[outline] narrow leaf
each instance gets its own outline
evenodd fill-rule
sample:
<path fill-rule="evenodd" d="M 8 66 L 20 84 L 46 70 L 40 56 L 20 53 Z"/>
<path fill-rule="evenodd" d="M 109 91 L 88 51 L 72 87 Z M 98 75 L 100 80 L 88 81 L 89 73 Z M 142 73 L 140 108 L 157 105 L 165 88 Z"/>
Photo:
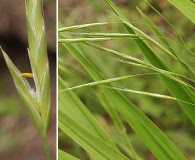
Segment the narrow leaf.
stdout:
<path fill-rule="evenodd" d="M 33 92 L 34 92 L 31 88 L 27 81 L 20 75 L 21 73 L 17 68 L 12 62 L 4 51 L 2 50 L 3 55 L 7 65 L 13 78 L 15 85 L 21 98 L 24 102 L 26 105 L 25 104 L 26 109 L 32 120 L 35 125 L 40 132 L 43 133 L 43 129 L 44 129 L 43 125 L 42 120 L 39 114 L 40 111 L 40 107 L 38 103 L 37 103 Z"/>
<path fill-rule="evenodd" d="M 87 129 L 98 137 L 99 137 L 109 144 L 116 148 L 116 147 L 105 132 L 97 122 L 94 117 L 84 105 L 72 91 L 68 91 L 66 92 L 59 92 L 58 95 L 59 99 L 58 100 L 59 106 L 59 110 L 64 113 L 68 115 L 72 119 L 76 117 L 77 121 L 81 123 L 83 127 Z M 67 87 L 64 81 L 59 77 L 58 86 L 60 91 L 63 88 L 67 88 Z"/>
<path fill-rule="evenodd" d="M 59 127 L 62 131 L 68 135 L 80 145 L 93 156 L 102 160 L 109 160 L 107 159 L 116 160 L 128 160 L 128 158 L 126 157 L 120 152 L 98 137 L 82 127 L 79 121 L 79 124 L 73 120 L 68 116 L 62 112 L 60 110 L 59 112 Z"/>
<path fill-rule="evenodd" d="M 170 45 L 167 41 L 166 39 L 158 29 L 158 27 L 146 16 L 148 15 L 146 15 L 140 10 L 138 9 L 140 8 L 137 8 L 142 17 L 146 22 L 146 24 L 147 22 L 154 33 L 155 33 L 160 40 L 163 45 L 164 43 L 164 45 L 171 53 L 177 57 L 177 55 Z M 195 78 L 195 72 L 188 66 L 189 65 L 181 61 L 179 61 L 181 64 L 187 71 L 191 76 L 194 80 Z"/>
<path fill-rule="evenodd" d="M 181 12 L 189 19 L 195 24 L 195 4 L 189 0 L 178 0 L 180 1 L 176 0 L 167 0 L 173 5 Z"/>
<path fill-rule="evenodd" d="M 178 99 L 194 104 L 195 102 L 195 96 L 193 92 L 187 87 L 169 79 L 162 75 L 159 75 L 160 79 L 164 82 L 171 94 Z M 170 71 L 169 67 L 165 64 L 145 42 L 140 39 L 134 39 L 134 40 L 143 54 L 148 60 L 152 65 L 158 68 L 165 70 Z M 110 0 L 105 0 L 105 1 L 108 5 L 120 18 L 121 19 L 123 19 L 124 23 L 124 24 L 126 28 L 130 34 L 135 34 L 134 30 L 131 28 L 132 26 L 126 19 L 122 13 L 117 11 L 119 10 L 117 8 Z M 195 124 L 195 107 L 189 104 L 178 102 L 182 108 L 186 113 L 193 123 Z"/>
<path fill-rule="evenodd" d="M 120 93 L 116 91 L 117 92 L 114 92 L 110 90 L 105 88 L 101 88 L 102 92 L 106 97 L 107 99 L 112 100 L 113 107 L 115 107 L 123 116 L 136 133 L 139 135 L 142 140 L 152 152 L 159 160 L 171 159 L 178 160 L 184 160 L 186 159 L 183 155 L 172 143 L 151 121 L 135 106 Z M 104 79 L 99 73 L 80 53 L 70 44 L 64 44 L 64 45 L 71 54 L 82 64 L 89 73 L 96 81 L 100 80 L 104 80 Z M 109 83 L 108 85 L 104 84 L 106 86 L 110 87 Z"/>
<path fill-rule="evenodd" d="M 103 22 L 101 23 L 97 23 L 85 24 L 73 26 L 67 27 L 65 27 L 58 29 L 59 34 L 61 32 L 71 31 L 81 29 L 92 27 L 96 27 L 106 25 L 110 23 L 106 22 Z"/>
<path fill-rule="evenodd" d="M 45 28 L 42 12 L 42 1 L 40 0 L 26 0 L 26 20 L 28 37 L 29 49 L 29 54 L 32 71 L 33 72 L 36 89 L 36 93 L 37 101 L 38 102 L 40 107 L 41 115 L 42 120 L 45 127 L 45 132 L 47 132 L 49 128 L 51 109 L 50 85 L 49 64 L 47 56 L 47 46 Z"/>
<path fill-rule="evenodd" d="M 58 159 L 61 160 L 81 160 L 77 158 L 59 149 L 58 150 Z"/>

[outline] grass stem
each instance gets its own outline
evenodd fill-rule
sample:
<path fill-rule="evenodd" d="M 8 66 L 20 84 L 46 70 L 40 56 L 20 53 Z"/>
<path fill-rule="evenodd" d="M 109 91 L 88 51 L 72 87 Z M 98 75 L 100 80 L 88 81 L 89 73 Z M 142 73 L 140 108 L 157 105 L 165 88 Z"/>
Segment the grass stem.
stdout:
<path fill-rule="evenodd" d="M 42 137 L 44 145 L 45 152 L 46 154 L 47 160 L 51 160 L 49 149 L 48 139 L 46 134 L 43 134 Z"/>

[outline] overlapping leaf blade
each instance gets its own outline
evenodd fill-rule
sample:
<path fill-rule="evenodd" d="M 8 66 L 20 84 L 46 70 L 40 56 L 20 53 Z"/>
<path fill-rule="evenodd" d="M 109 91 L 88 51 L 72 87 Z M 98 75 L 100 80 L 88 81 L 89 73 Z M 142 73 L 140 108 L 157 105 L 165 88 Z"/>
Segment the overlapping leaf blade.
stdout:
<path fill-rule="evenodd" d="M 173 96 L 177 98 L 190 103 L 193 104 L 195 103 L 195 96 L 193 92 L 187 87 L 171 80 L 162 75 L 159 75 L 160 79 L 164 82 L 167 87 L 167 88 Z M 140 39 L 134 39 L 135 42 L 144 55 L 148 60 L 151 64 L 158 68 L 165 70 L 170 71 L 170 68 L 166 65 L 164 61 L 162 61 L 152 49 L 152 48 L 149 47 L 146 42 L 145 42 Z M 127 21 L 127 19 L 110 0 L 105 0 L 105 1 L 108 5 L 123 22 L 127 30 L 130 34 L 135 34 L 135 31 L 129 26 L 133 26 Z M 182 108 L 186 113 L 193 123 L 195 124 L 195 110 L 194 106 L 189 104 L 178 102 Z"/>
<path fill-rule="evenodd" d="M 61 160 L 80 160 L 78 158 L 74 157 L 71 155 L 59 149 L 58 150 L 58 159 Z"/>
<path fill-rule="evenodd" d="M 72 91 L 63 92 L 59 91 L 58 95 L 59 95 L 58 101 L 59 109 L 62 113 L 69 115 L 69 117 L 73 119 L 74 118 L 76 117 L 77 121 L 81 123 L 83 127 L 83 128 L 87 129 L 94 134 L 102 139 L 109 144 L 115 148 L 117 148 L 116 147 L 105 132 L 100 126 L 89 111 L 78 98 Z M 59 77 L 58 85 L 59 89 L 60 90 L 66 88 L 68 88 L 67 87 L 64 81 Z"/>
<path fill-rule="evenodd" d="M 97 158 L 96 159 L 106 160 L 110 159 L 115 160 L 128 160 L 128 158 L 126 157 L 120 152 L 104 141 L 94 134 L 84 128 L 79 124 L 81 122 L 75 122 L 75 120 L 74 120 L 64 113 L 60 111 L 59 112 L 59 125 L 60 129 L 74 140 L 79 144 L 93 156 Z"/>
<path fill-rule="evenodd" d="M 170 141 L 152 122 L 129 101 L 121 94 L 118 92 L 114 92 L 108 89 L 102 88 L 102 91 L 104 95 L 105 95 L 107 99 L 112 100 L 112 105 L 123 115 L 126 120 L 137 134 L 139 135 L 142 140 L 148 147 L 157 158 L 161 160 L 168 159 L 172 159 L 179 160 L 186 159 L 183 155 Z M 104 79 L 92 65 L 70 44 L 64 44 L 64 45 L 68 50 L 85 68 L 94 79 L 95 80 L 102 80 Z"/>
<path fill-rule="evenodd" d="M 98 39 L 88 38 L 79 38 L 77 39 L 66 39 L 61 41 L 70 53 L 80 62 L 93 78 L 96 81 L 93 83 L 103 82 L 102 84 L 105 88 L 101 88 L 102 93 L 106 96 L 101 100 L 109 103 L 109 107 L 111 106 L 119 111 L 137 134 L 152 152 L 157 159 L 176 159 L 186 159 L 183 155 L 168 139 L 151 121 L 130 102 L 119 92 L 113 92 L 107 88 L 111 88 L 110 84 L 104 83 L 106 80 L 101 75 L 83 56 L 76 48 L 69 43 L 77 42 L 78 43 L 90 44 L 93 48 L 93 44 L 86 41 L 95 41 Z M 155 68 L 164 72 L 158 72 L 163 74 L 159 74 L 160 79 L 167 85 L 167 87 L 173 95 L 175 97 L 171 97 L 175 100 L 178 99 L 182 100 L 180 104 L 185 112 L 187 113 L 191 120 L 195 123 L 195 112 L 194 108 L 195 100 L 194 93 L 187 87 L 191 87 L 186 83 L 182 83 L 178 75 L 171 71 L 165 62 L 161 60 L 158 56 L 149 45 L 148 43 L 141 38 L 140 34 L 144 36 L 148 40 L 154 44 L 165 53 L 176 60 L 184 64 L 187 64 L 181 60 L 177 58 L 174 53 L 166 43 L 165 41 L 162 43 L 169 47 L 167 48 L 157 42 L 155 42 L 148 36 L 128 22 L 128 21 L 125 17 L 115 5 L 109 0 L 104 0 L 112 9 L 125 26 L 131 35 L 138 35 L 136 39 L 134 39 L 139 48 L 151 64 Z M 102 39 L 102 35 L 106 38 L 106 34 L 90 33 L 82 33 L 79 35 L 93 37 L 98 36 Z M 168 72 L 174 78 L 170 80 L 170 76 L 168 76 Z M 186 105 L 182 101 L 187 102 Z M 156 32 L 159 37 L 159 33 Z M 124 34 L 119 36 L 125 36 Z M 185 84 L 186 86 L 182 85 Z"/>
<path fill-rule="evenodd" d="M 163 35 L 159 30 L 157 26 L 149 19 L 150 18 L 146 16 L 148 15 L 145 15 L 139 8 L 138 10 L 142 17 L 150 27 L 157 37 L 159 39 L 160 39 L 161 42 L 171 53 L 177 57 L 179 57 L 176 54 L 176 53 L 172 48 L 169 43 Z M 184 62 L 179 61 L 183 66 L 192 78 L 195 79 L 195 71 L 194 71 Z"/>
<path fill-rule="evenodd" d="M 47 47 L 46 38 L 45 27 L 42 14 L 42 1 L 38 0 L 26 0 L 26 20 L 28 37 L 29 49 L 29 54 L 31 65 L 32 71 L 34 76 L 34 80 L 36 85 L 36 92 L 37 100 L 41 108 L 41 115 L 45 128 L 45 132 L 47 132 L 49 128 L 51 109 L 50 87 L 50 82 L 49 65 L 47 57 Z"/>

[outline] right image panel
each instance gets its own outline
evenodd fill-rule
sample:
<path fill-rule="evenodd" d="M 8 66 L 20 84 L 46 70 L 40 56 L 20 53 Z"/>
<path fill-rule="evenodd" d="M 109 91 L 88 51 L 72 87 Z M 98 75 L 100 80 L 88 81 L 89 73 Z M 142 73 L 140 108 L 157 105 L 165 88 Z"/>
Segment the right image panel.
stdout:
<path fill-rule="evenodd" d="M 58 160 L 152 160 L 156 159 L 163 160 L 183 160 L 187 159 L 191 160 L 195 159 L 195 115 L 195 47 L 194 42 L 195 4 L 191 1 L 159 0 L 161 1 L 150 0 L 146 1 L 140 0 L 135 1 L 121 0 L 58 0 Z"/>

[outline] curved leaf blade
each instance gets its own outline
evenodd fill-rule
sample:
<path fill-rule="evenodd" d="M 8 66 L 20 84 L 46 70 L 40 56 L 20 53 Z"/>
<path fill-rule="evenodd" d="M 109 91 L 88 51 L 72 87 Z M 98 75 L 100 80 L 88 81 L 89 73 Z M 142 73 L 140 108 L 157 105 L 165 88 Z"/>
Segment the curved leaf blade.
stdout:
<path fill-rule="evenodd" d="M 17 68 L 12 62 L 4 51 L 2 50 L 3 55 L 5 59 L 7 65 L 13 78 L 15 85 L 21 98 L 24 102 L 26 104 L 25 106 L 27 111 L 36 127 L 40 132 L 41 133 L 43 133 L 44 128 L 43 125 L 42 120 L 39 114 L 40 110 L 40 106 L 39 105 L 35 99 L 37 97 L 33 97 L 33 92 L 28 83 L 20 74 L 21 74 L 19 70 Z"/>
<path fill-rule="evenodd" d="M 189 19 L 195 24 L 195 4 L 188 0 L 167 0 L 173 5 L 181 12 Z"/>
<path fill-rule="evenodd" d="M 116 160 L 128 160 L 128 158 L 126 157 L 120 152 L 98 137 L 87 130 L 83 128 L 83 127 L 73 120 L 67 115 L 60 111 L 59 112 L 59 127 L 62 131 L 68 135 L 86 150 L 92 155 L 102 160 L 109 160 L 107 159 Z"/>

